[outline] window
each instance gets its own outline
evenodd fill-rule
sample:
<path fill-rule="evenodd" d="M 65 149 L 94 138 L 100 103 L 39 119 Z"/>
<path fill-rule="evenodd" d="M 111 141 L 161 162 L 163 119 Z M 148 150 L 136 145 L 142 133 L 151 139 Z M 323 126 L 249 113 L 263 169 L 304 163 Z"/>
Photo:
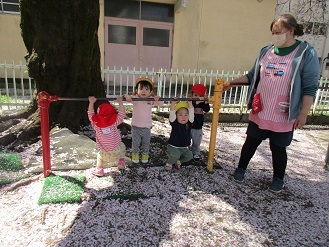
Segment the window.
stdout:
<path fill-rule="evenodd" d="M 318 28 L 318 35 L 322 35 L 326 36 L 326 31 L 327 27 L 326 24 L 322 23 L 318 23 L 319 27 Z"/>
<path fill-rule="evenodd" d="M 169 30 L 161 29 L 147 28 L 143 28 L 143 45 L 146 46 L 152 46 L 165 47 L 169 47 L 169 40 L 170 32 Z"/>
<path fill-rule="evenodd" d="M 108 0 L 104 2 L 105 16 L 133 19 L 139 19 L 139 3 L 138 1 L 120 0 Z"/>
<path fill-rule="evenodd" d="M 131 19 L 146 20 L 163 22 L 167 22 L 174 23 L 174 5 L 140 1 L 132 0 L 105 0 L 104 5 L 105 12 L 105 16 L 106 16 Z"/>
<path fill-rule="evenodd" d="M 10 13 L 19 14 L 19 0 L 0 0 L 0 9 L 2 13 Z"/>
<path fill-rule="evenodd" d="M 326 24 L 322 23 L 312 22 L 306 22 L 308 23 L 304 23 L 304 32 L 305 34 L 316 35 L 321 35 L 326 36 L 326 31 L 327 27 Z"/>
<path fill-rule="evenodd" d="M 113 25 L 109 25 L 108 28 L 108 43 L 125 44 L 137 45 L 136 44 L 136 27 L 128 26 Z"/>
<path fill-rule="evenodd" d="M 164 22 L 169 22 L 173 23 L 174 21 L 174 5 L 161 4 L 157 3 L 145 2 L 141 2 L 141 18 L 142 20 L 146 20 Z"/>

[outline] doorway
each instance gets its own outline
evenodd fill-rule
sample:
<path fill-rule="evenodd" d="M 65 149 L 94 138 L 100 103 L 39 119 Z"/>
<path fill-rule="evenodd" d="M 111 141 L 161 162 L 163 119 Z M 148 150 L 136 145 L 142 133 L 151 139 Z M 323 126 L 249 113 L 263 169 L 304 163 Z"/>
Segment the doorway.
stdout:
<path fill-rule="evenodd" d="M 159 70 L 160 68 L 167 69 L 171 69 L 172 55 L 173 25 L 174 7 L 173 5 L 136 1 L 109 0 L 105 2 L 105 18 L 104 22 L 105 28 L 105 68 L 113 69 L 115 65 L 116 69 L 122 68 L 126 70 L 127 66 L 130 70 L 137 69 Z"/>

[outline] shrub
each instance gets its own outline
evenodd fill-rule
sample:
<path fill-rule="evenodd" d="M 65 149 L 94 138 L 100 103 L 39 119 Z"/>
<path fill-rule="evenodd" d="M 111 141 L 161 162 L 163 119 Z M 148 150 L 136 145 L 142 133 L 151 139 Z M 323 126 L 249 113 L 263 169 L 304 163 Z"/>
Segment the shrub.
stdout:
<path fill-rule="evenodd" d="M 4 171 L 18 171 L 23 169 L 24 167 L 21 160 L 19 156 L 16 155 L 9 152 L 0 152 L 0 169 Z"/>

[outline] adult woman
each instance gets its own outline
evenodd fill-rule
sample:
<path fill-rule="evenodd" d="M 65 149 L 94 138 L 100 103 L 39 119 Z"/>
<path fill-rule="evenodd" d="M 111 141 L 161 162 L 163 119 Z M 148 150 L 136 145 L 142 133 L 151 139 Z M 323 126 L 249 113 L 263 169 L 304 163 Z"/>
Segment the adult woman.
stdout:
<path fill-rule="evenodd" d="M 273 180 L 269 190 L 280 193 L 284 185 L 284 177 L 287 164 L 287 157 L 286 148 L 291 143 L 294 129 L 302 127 L 306 122 L 308 113 L 316 93 L 318 82 L 320 68 L 317 54 L 313 47 L 308 43 L 297 40 L 294 36 L 301 36 L 304 34 L 302 25 L 298 24 L 295 18 L 289 14 L 284 14 L 272 22 L 270 27 L 272 34 L 272 44 L 261 49 L 260 53 L 253 67 L 247 75 L 234 80 L 232 82 L 250 82 L 250 89 L 248 97 L 248 107 L 252 109 L 249 118 L 250 121 L 247 130 L 247 137 L 242 148 L 238 167 L 234 173 L 234 180 L 241 182 L 244 180 L 246 169 L 251 159 L 260 143 L 268 137 L 270 141 L 270 148 L 272 153 L 273 173 Z"/>

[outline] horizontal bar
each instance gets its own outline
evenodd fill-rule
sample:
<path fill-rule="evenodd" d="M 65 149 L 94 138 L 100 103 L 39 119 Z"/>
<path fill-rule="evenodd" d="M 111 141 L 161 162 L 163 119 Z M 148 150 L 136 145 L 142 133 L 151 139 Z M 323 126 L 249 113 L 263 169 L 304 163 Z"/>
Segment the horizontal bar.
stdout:
<path fill-rule="evenodd" d="M 230 82 L 230 86 L 234 87 L 243 86 L 249 86 L 250 85 L 249 82 Z"/>
<path fill-rule="evenodd" d="M 200 101 L 200 98 L 178 98 L 169 97 L 165 98 L 159 98 L 159 101 Z M 73 98 L 57 97 L 57 100 L 68 101 L 87 101 L 90 99 L 86 98 Z M 154 98 L 132 98 L 132 101 L 154 101 Z M 117 99 L 116 97 L 107 97 L 105 98 L 97 98 L 95 99 L 100 100 L 113 101 Z M 122 101 L 126 101 L 127 100 L 123 97 Z"/>

